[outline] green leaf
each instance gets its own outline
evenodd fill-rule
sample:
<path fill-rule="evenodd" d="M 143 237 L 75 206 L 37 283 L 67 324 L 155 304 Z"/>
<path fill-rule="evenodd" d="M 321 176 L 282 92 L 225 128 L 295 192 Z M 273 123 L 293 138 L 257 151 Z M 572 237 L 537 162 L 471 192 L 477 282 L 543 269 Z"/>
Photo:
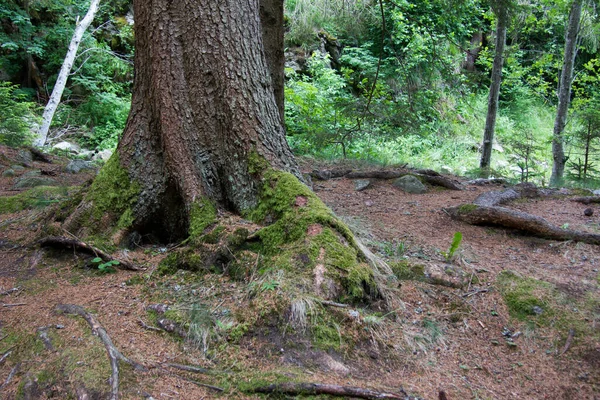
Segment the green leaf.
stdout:
<path fill-rule="evenodd" d="M 90 261 L 94 263 L 99 263 L 103 261 L 100 257 L 97 257 L 93 259 Z"/>

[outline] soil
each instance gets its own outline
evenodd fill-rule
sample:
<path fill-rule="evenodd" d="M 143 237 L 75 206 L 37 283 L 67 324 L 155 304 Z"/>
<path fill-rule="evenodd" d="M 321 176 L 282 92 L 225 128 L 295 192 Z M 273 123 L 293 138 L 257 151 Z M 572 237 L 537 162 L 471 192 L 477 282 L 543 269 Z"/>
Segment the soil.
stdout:
<path fill-rule="evenodd" d="M 0 398 L 87 398 L 107 398 L 110 367 L 104 347 L 82 318 L 55 313 L 56 304 L 78 304 L 97 316 L 119 351 L 149 369 L 145 372 L 135 371 L 121 363 L 121 399 L 153 398 L 158 399 L 263 398 L 245 391 L 243 386 L 261 379 L 268 384 L 273 379 L 355 386 L 391 392 L 401 389 L 427 399 L 437 399 L 442 389 L 449 399 L 600 399 L 600 312 L 599 287 L 600 247 L 576 242 L 557 242 L 527 236 L 502 228 L 465 225 L 450 218 L 443 208 L 469 203 L 485 191 L 502 189 L 502 186 L 467 186 L 462 192 L 430 187 L 425 194 L 407 194 L 392 186 L 390 181 L 375 179 L 367 190 L 356 192 L 353 180 L 338 178 L 314 183 L 314 191 L 373 251 L 388 261 L 422 265 L 427 272 L 441 274 L 448 283 L 462 275 L 464 284 L 460 289 L 426 280 L 405 280 L 398 282 L 399 309 L 381 313 L 382 324 L 368 324 L 366 319 L 352 323 L 361 324 L 372 338 L 336 348 L 317 348 L 301 335 L 280 335 L 277 327 L 266 325 L 233 340 L 221 325 L 214 327 L 214 337 L 203 340 L 183 340 L 169 333 L 148 329 L 160 319 L 146 310 L 149 304 L 162 303 L 180 310 L 191 310 L 199 304 L 226 325 L 230 311 L 246 306 L 248 285 L 214 272 L 197 279 L 187 272 L 163 277 L 154 273 L 158 264 L 172 249 L 164 245 L 145 245 L 132 250 L 117 249 L 112 255 L 145 267 L 145 271 L 100 273 L 87 255 L 36 248 L 43 208 L 0 215 Z M 519 277 L 546 281 L 556 293 L 556 315 L 542 324 L 534 314 L 523 320 L 510 314 L 510 307 L 498 283 L 498 276 L 509 269 Z M 581 205 L 566 198 L 522 199 L 509 206 L 543 217 L 556 225 L 598 233 L 600 205 Z M 53 165 L 35 162 L 18 175 L 34 169 L 52 169 L 61 185 L 77 187 L 93 177 L 95 172 L 64 174 L 65 159 L 55 155 Z M 168 367 L 169 363 L 195 365 L 215 372 L 210 374 L 195 374 Z M 0 197 L 17 194 L 12 187 L 17 176 L 0 179 Z M 16 158 L 16 150 L 0 148 L 2 171 Z M 462 232 L 462 242 L 451 258 L 446 253 L 456 232 Z M 224 388 L 223 394 L 197 383 Z M 575 333 L 570 346 L 566 346 L 571 327 Z M 51 347 L 38 334 L 44 328 Z M 594 216 L 584 216 L 584 209 L 592 207 Z M 356 314 L 368 313 L 365 308 L 355 307 Z M 559 324 L 565 314 L 570 324 Z"/>

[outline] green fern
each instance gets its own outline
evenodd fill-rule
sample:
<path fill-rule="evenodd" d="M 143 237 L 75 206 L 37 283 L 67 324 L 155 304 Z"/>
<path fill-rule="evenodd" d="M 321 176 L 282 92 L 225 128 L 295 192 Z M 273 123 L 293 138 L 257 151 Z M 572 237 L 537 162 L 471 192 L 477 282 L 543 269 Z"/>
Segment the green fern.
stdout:
<path fill-rule="evenodd" d="M 456 232 L 453 237 L 453 238 L 452 242 L 448 251 L 442 253 L 444 256 L 447 262 L 451 262 L 453 259 L 456 252 L 459 248 L 461 244 L 463 236 L 461 232 Z"/>

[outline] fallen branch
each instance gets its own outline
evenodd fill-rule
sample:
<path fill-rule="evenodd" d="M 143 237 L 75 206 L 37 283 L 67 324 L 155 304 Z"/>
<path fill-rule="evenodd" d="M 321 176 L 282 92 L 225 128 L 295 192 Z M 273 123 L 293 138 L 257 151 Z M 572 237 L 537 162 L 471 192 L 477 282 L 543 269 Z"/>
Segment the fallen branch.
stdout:
<path fill-rule="evenodd" d="M 201 387 L 205 387 L 218 392 L 223 392 L 224 390 L 225 389 L 219 387 L 208 384 L 203 383 L 172 372 L 169 371 L 163 368 L 168 374 L 175 377 L 180 379 L 194 384 Z"/>
<path fill-rule="evenodd" d="M 28 304 L 26 303 L 16 303 L 12 304 L 3 304 L 3 307 L 8 308 L 20 306 L 24 306 Z"/>
<path fill-rule="evenodd" d="M 574 338 L 575 332 L 575 331 L 572 327 L 569 331 L 568 336 L 566 340 L 565 345 L 559 355 L 560 356 L 564 355 L 569 349 L 571 345 Z"/>
<path fill-rule="evenodd" d="M 543 238 L 562 241 L 569 240 L 573 240 L 591 244 L 600 244 L 600 234 L 596 234 L 578 231 L 563 229 L 550 223 L 543 218 L 523 212 L 517 211 L 502 207 L 490 206 L 483 206 L 472 204 L 467 204 L 446 209 L 444 210 L 454 219 L 473 225 L 496 225 L 508 228 L 515 229 Z"/>
<path fill-rule="evenodd" d="M 35 147 L 30 146 L 26 148 L 32 153 L 32 155 L 34 160 L 39 161 L 46 163 L 53 163 L 53 162 L 50 156 L 35 148 Z"/>
<path fill-rule="evenodd" d="M 42 247 L 55 247 L 72 249 L 86 253 L 95 255 L 100 258 L 105 262 L 116 261 L 120 262 L 115 267 L 126 270 L 131 270 L 138 271 L 143 269 L 127 261 L 118 260 L 107 253 L 95 247 L 81 241 L 64 237 L 48 237 L 39 241 L 38 244 Z"/>
<path fill-rule="evenodd" d="M 204 368 L 195 366 L 194 366 L 178 364 L 174 364 L 168 363 L 169 364 L 165 364 L 165 366 L 189 372 L 204 374 L 213 374 L 217 372 Z"/>
<path fill-rule="evenodd" d="M 61 313 L 75 315 L 79 316 L 85 319 L 92 329 L 92 333 L 98 336 L 102 341 L 107 351 L 110 361 L 112 370 L 112 374 L 109 380 L 111 387 L 111 400 L 118 400 L 119 373 L 118 366 L 118 361 L 124 362 L 130 365 L 137 370 L 147 370 L 144 366 L 133 361 L 122 354 L 114 345 L 110 337 L 106 331 L 93 315 L 84 310 L 81 306 L 68 304 L 60 304 L 56 306 L 56 310 Z"/>
<path fill-rule="evenodd" d="M 323 300 L 319 300 L 319 301 L 322 305 L 334 307 L 343 308 L 348 308 L 349 306 L 349 305 L 341 303 L 332 302 L 332 301 Z"/>
<path fill-rule="evenodd" d="M 582 197 L 575 197 L 570 199 L 571 201 L 578 202 L 588 205 L 589 204 L 596 203 L 600 203 L 600 196 L 586 196 Z"/>
<path fill-rule="evenodd" d="M 289 382 L 285 383 L 273 384 L 253 389 L 252 392 L 258 393 L 275 394 L 285 394 L 294 396 L 301 395 L 324 395 L 359 398 L 366 399 L 390 399 L 401 400 L 418 399 L 415 397 L 410 397 L 401 389 L 402 393 L 389 393 L 376 391 L 369 389 L 348 386 L 344 386 L 325 384 L 299 383 L 293 383 Z"/>
<path fill-rule="evenodd" d="M 2 365 L 6 359 L 10 356 L 11 353 L 12 355 L 12 350 L 9 350 L 11 351 L 7 351 L 4 355 L 1 356 L 3 357 L 0 357 L 0 365 Z"/>
<path fill-rule="evenodd" d="M 463 294 L 462 296 L 465 297 L 470 297 L 480 293 L 485 293 L 489 291 L 489 289 L 479 289 L 468 293 Z"/>
<path fill-rule="evenodd" d="M 148 330 L 160 332 L 165 332 L 159 328 L 147 325 L 142 319 L 138 319 L 138 322 L 141 327 Z"/>
<path fill-rule="evenodd" d="M 17 372 L 20 367 L 20 363 L 17 363 L 11 370 L 6 380 L 0 386 L 0 390 L 4 388 L 5 386 L 9 384 L 12 379 Z"/>
<path fill-rule="evenodd" d="M 18 291 L 21 289 L 19 287 L 15 287 L 8 290 L 1 292 L 0 293 L 1 296 L 5 296 Z"/>

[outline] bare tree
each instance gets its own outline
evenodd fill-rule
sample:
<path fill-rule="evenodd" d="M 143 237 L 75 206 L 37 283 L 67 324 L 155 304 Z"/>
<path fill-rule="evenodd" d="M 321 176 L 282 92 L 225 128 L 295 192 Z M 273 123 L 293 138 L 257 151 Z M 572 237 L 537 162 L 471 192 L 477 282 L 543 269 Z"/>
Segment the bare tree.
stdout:
<path fill-rule="evenodd" d="M 38 130 L 34 145 L 39 146 L 43 146 L 46 142 L 50 126 L 57 108 L 59 104 L 77 53 L 79 46 L 85 32 L 92 22 L 99 7 L 100 0 L 91 0 L 90 6 L 84 18 L 80 21 L 78 20 L 67 52 L 49 100 L 44 111 L 42 124 Z"/>

